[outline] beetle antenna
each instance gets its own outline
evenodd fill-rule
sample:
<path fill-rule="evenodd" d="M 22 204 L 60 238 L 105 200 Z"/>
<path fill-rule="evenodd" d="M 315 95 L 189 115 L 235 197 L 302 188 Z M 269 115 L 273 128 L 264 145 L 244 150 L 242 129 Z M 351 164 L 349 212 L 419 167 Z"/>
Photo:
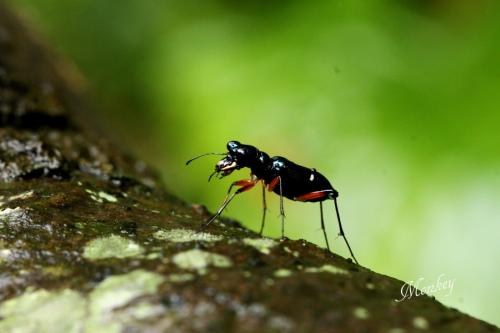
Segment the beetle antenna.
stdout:
<path fill-rule="evenodd" d="M 186 162 L 186 165 L 190 164 L 191 162 L 201 157 L 209 155 L 226 155 L 226 153 L 218 153 L 212 152 L 210 153 L 206 153 L 195 157 L 191 159 Z"/>

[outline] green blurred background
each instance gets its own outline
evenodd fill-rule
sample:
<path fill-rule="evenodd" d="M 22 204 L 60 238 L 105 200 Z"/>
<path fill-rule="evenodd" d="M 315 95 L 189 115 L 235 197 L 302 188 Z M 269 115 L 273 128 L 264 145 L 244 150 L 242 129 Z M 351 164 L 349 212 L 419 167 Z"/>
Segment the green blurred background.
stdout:
<path fill-rule="evenodd" d="M 246 170 L 220 181 L 205 182 L 218 157 L 207 157 L 188 168 L 183 164 L 188 158 L 207 151 L 224 151 L 227 140 L 234 139 L 257 146 L 272 155 L 283 155 L 300 164 L 319 169 L 340 192 L 340 207 L 346 232 L 360 262 L 371 269 L 410 282 L 424 277 L 421 287 L 436 282 L 440 275 L 455 280 L 453 292 L 445 291 L 434 294 L 440 301 L 500 326 L 499 242 L 500 230 L 500 5 L 496 0 L 384 1 L 379 2 L 353 1 L 254 1 L 250 2 L 173 0 L 163 1 L 19 0 L 10 2 L 33 20 L 64 55 L 72 59 L 89 80 L 89 89 L 100 113 L 93 116 L 126 148 L 160 170 L 168 188 L 190 202 L 205 203 L 212 212 L 222 200 L 231 181 L 248 177 Z M 290 238 L 304 238 L 323 245 L 317 205 L 285 201 L 287 233 Z M 240 196 L 225 213 L 242 221 L 249 228 L 257 230 L 261 221 L 260 189 Z M 279 237 L 278 197 L 271 196 L 266 235 Z M 332 205 L 327 214 L 327 227 L 333 240 L 337 231 Z M 342 240 L 334 240 L 334 251 L 347 256 Z"/>

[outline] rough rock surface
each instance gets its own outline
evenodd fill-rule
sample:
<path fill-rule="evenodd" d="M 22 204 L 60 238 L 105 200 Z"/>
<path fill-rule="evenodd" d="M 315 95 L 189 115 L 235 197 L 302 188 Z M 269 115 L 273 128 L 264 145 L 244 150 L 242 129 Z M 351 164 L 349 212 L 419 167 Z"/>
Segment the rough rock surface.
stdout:
<path fill-rule="evenodd" d="M 444 306 L 430 297 L 424 296 L 400 303 L 396 302 L 403 282 L 371 271 L 305 241 L 280 241 L 261 238 L 230 220 L 219 221 L 203 232 L 199 232 L 199 226 L 210 214 L 201 206 L 187 204 L 164 191 L 154 175 L 143 164 L 128 157 L 102 140 L 96 140 L 83 130 L 78 115 L 84 113 L 77 82 L 69 66 L 65 65 L 30 34 L 16 18 L 0 4 L 0 332 L 280 332 L 499 332 L 496 327 Z"/>

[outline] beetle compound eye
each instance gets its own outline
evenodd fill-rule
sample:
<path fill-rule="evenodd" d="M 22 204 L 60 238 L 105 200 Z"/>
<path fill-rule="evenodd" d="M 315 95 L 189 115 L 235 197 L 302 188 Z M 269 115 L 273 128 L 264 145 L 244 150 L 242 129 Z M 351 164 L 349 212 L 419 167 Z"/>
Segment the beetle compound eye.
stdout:
<path fill-rule="evenodd" d="M 227 148 L 229 151 L 233 151 L 238 148 L 241 144 L 237 141 L 229 141 L 227 144 Z"/>

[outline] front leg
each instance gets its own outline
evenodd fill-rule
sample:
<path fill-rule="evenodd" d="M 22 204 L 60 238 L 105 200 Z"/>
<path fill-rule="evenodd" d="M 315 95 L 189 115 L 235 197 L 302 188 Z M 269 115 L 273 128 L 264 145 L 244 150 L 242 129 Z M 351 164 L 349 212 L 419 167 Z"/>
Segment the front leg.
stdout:
<path fill-rule="evenodd" d="M 258 180 L 256 179 L 248 179 L 244 180 L 234 181 L 229 188 L 228 193 L 225 199 L 219 208 L 214 216 L 209 219 L 209 220 L 202 224 L 202 228 L 206 227 L 211 223 L 219 216 L 220 216 L 223 211 L 236 195 L 249 190 L 253 188 Z M 234 186 L 239 186 L 241 187 L 232 194 L 229 194 Z"/>
<path fill-rule="evenodd" d="M 231 184 L 227 192 L 229 196 L 229 194 L 234 186 L 238 186 L 242 188 L 245 187 L 250 186 L 249 190 L 250 189 L 256 184 L 258 180 L 253 178 L 251 179 L 245 179 L 236 181 Z"/>

